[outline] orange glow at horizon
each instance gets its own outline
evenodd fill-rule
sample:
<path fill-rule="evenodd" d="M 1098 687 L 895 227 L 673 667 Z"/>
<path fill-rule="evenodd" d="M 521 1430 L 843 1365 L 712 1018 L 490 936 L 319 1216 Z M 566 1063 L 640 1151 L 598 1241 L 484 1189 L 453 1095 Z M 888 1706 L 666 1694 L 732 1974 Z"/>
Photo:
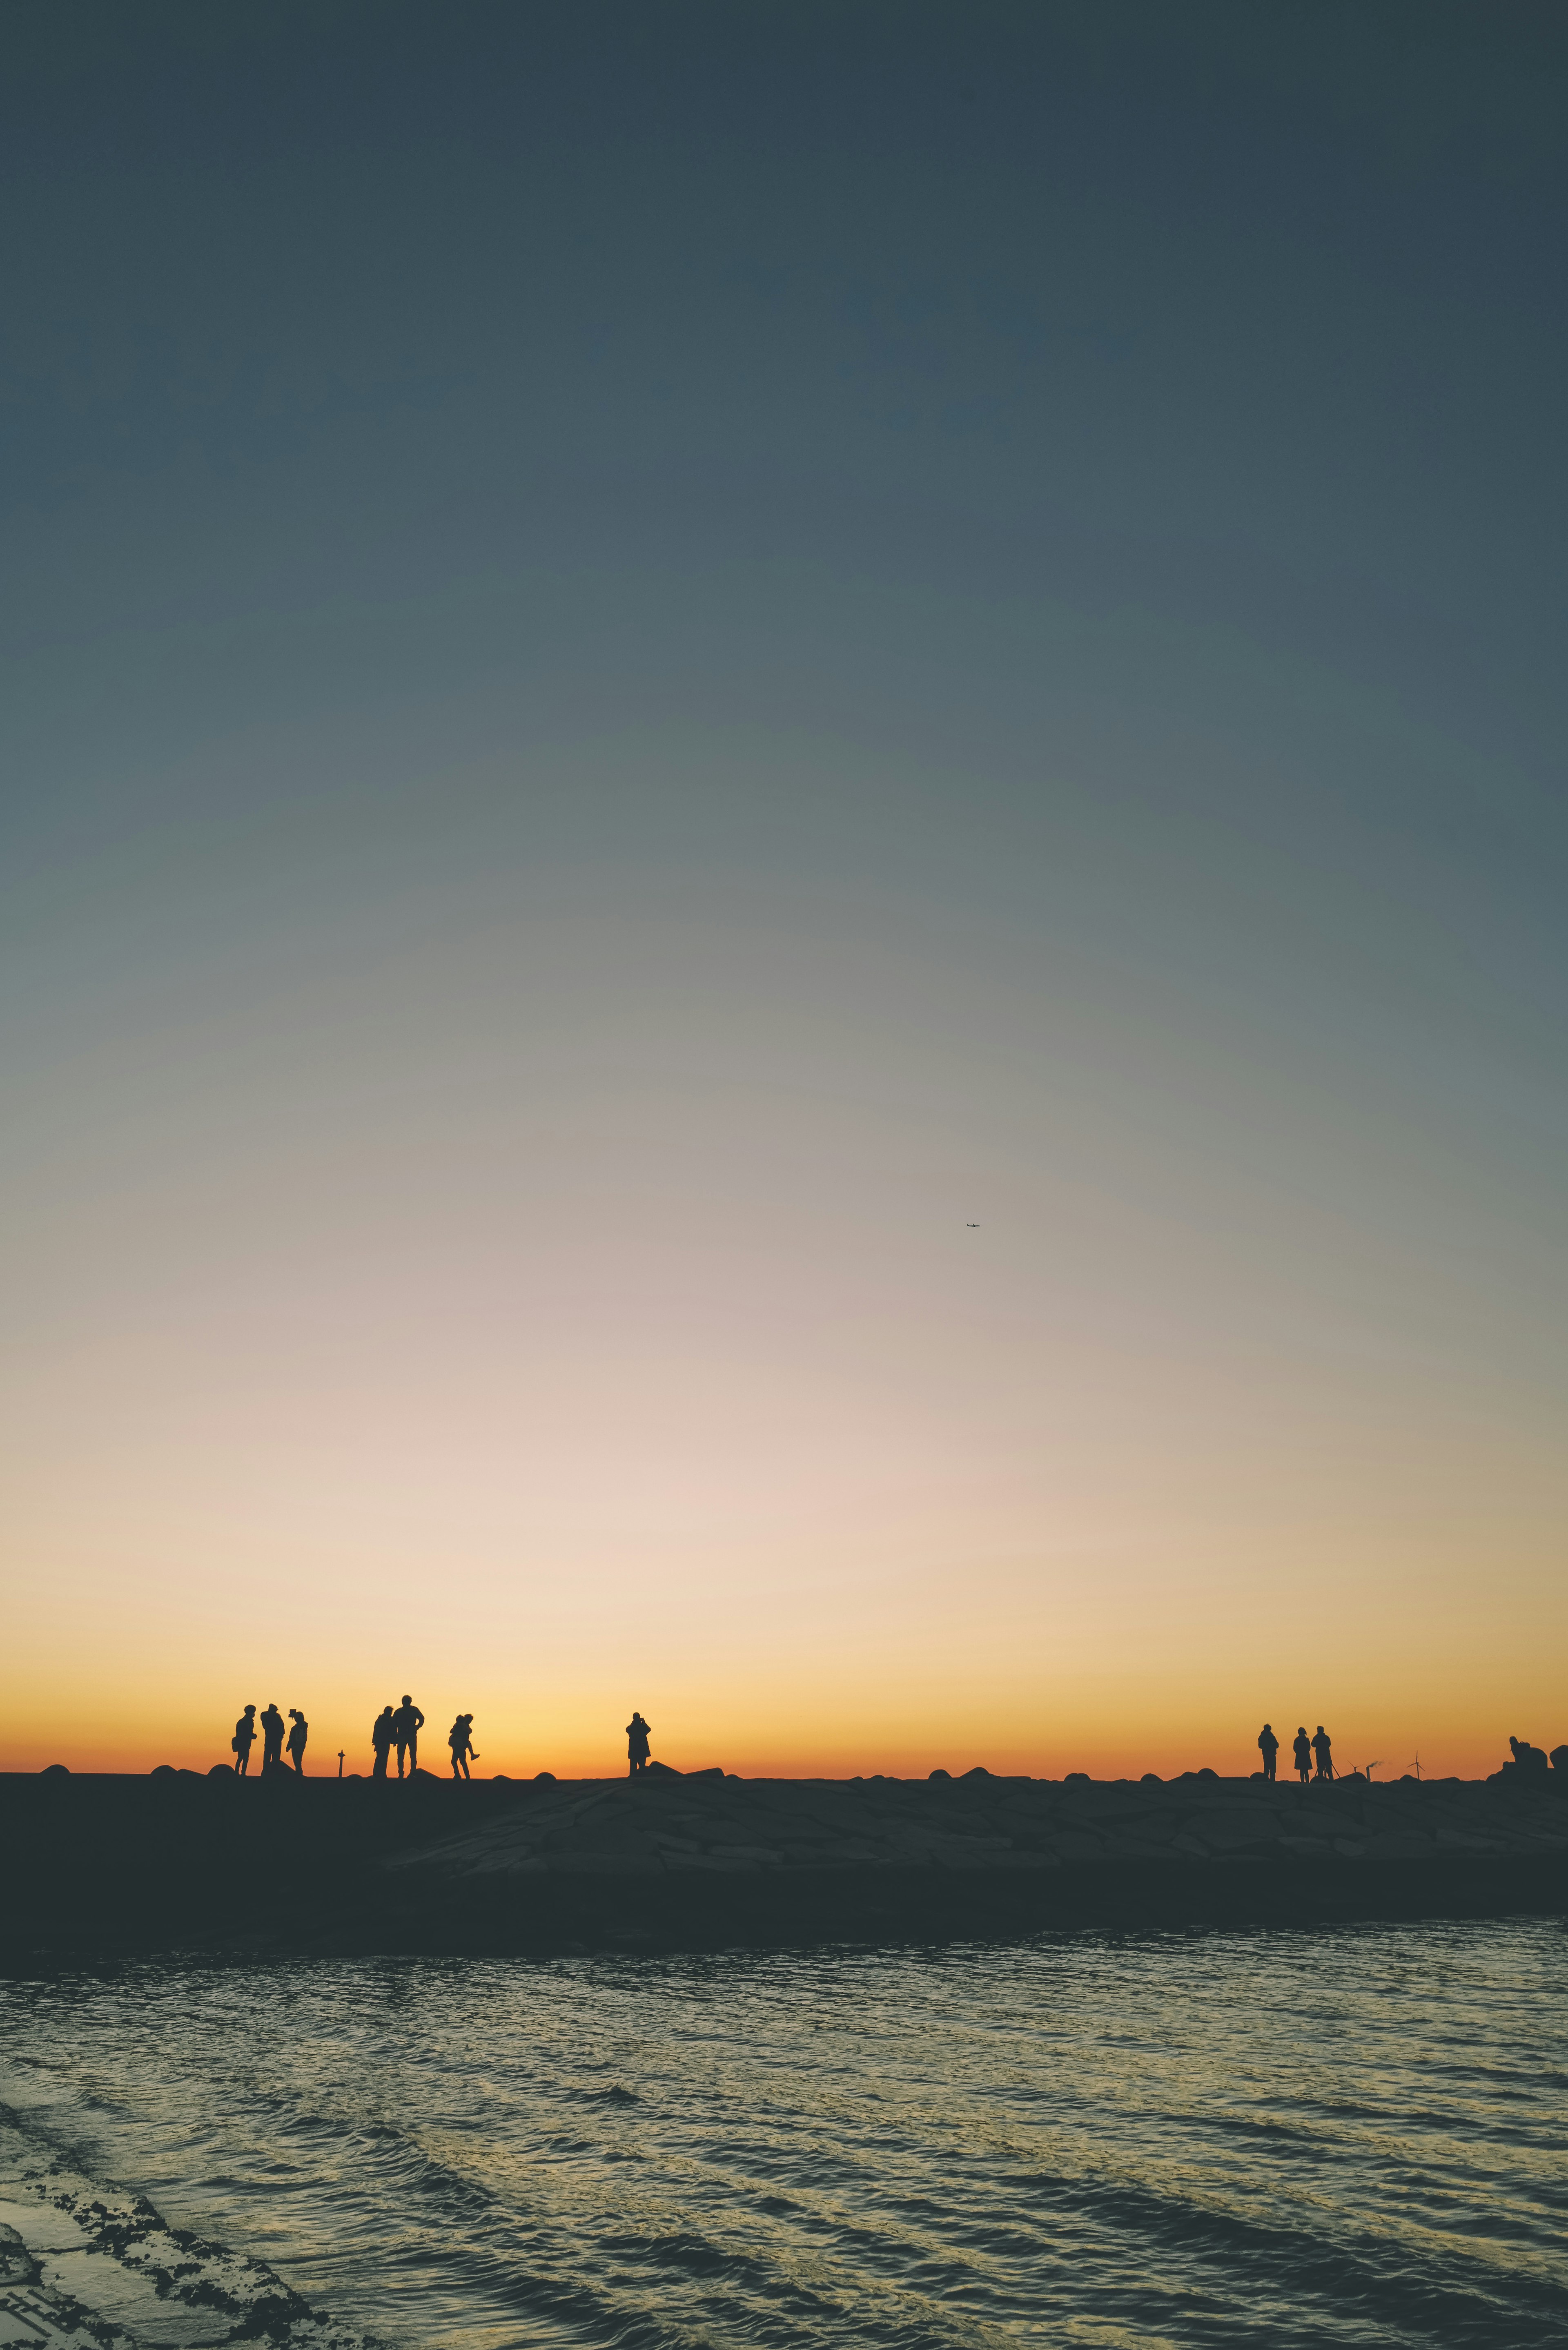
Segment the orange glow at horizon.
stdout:
<path fill-rule="evenodd" d="M 1045 1677 L 1036 1690 L 1008 1676 L 990 1693 L 978 1678 L 961 1687 L 906 1672 L 900 1692 L 870 1706 L 839 1676 L 823 1687 L 772 1674 L 745 1702 L 669 1669 L 626 1681 L 634 1693 L 617 1704 L 607 1692 L 535 1687 L 523 1698 L 487 1669 L 458 1679 L 450 1668 L 319 1690 L 321 1678 L 275 1670 L 234 1677 L 231 1703 L 193 1702 L 189 1684 L 147 1680 L 117 1703 L 109 1682 L 78 1712 L 67 1713 L 21 1687 L 10 1689 L 0 1770 L 28 1772 L 62 1761 L 74 1772 L 146 1772 L 161 1762 L 202 1772 L 228 1759 L 234 1719 L 244 1702 L 302 1704 L 310 1724 L 306 1776 L 343 1775 L 370 1776 L 369 1724 L 381 1705 L 410 1690 L 428 1717 L 420 1740 L 420 1765 L 442 1779 L 451 1773 L 446 1731 L 458 1709 L 474 1713 L 475 1777 L 612 1779 L 626 1773 L 624 1722 L 636 1703 L 652 1721 L 654 1755 L 680 1771 L 721 1766 L 742 1778 L 924 1778 L 939 1765 L 956 1776 L 979 1762 L 994 1773 L 1058 1780 L 1075 1771 L 1102 1781 L 1210 1767 L 1229 1777 L 1257 1769 L 1256 1733 L 1267 1717 L 1280 1739 L 1280 1777 L 1290 1777 L 1290 1742 L 1296 1727 L 1328 1723 L 1340 1772 L 1374 1764 L 1379 1780 L 1404 1775 L 1482 1777 L 1508 1758 L 1508 1732 L 1557 1743 L 1557 1679 L 1549 1659 L 1492 1673 L 1428 1671 L 1397 1692 L 1320 1654 L 1290 1675 L 1316 1691 L 1311 1704 L 1280 1704 L 1271 1691 L 1249 1717 L 1234 1702 L 1224 1669 L 1192 1686 L 1180 1711 L 1161 1700 L 1161 1674 L 1147 1664 L 1112 1690 L 1102 1677 L 1077 1687 Z"/>

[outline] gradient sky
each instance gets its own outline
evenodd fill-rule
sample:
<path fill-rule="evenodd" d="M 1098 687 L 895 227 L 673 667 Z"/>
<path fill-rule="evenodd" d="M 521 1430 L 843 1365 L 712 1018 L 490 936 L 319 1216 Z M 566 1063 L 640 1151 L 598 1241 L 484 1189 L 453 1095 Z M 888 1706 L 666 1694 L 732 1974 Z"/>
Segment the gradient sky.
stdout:
<path fill-rule="evenodd" d="M 243 1701 L 305 1707 L 314 1767 L 368 1768 L 370 1715 L 410 1689 L 436 1731 L 472 1710 L 483 1770 L 613 1771 L 634 1703 L 665 1760 L 753 1772 L 1250 1768 L 1257 1725 L 1330 1724 L 1340 1760 L 1470 1773 L 1566 1736 L 1568 689 L 1564 619 L 1568 30 L 1556 6 L 859 5 L 46 5 L 8 10 L 0 80 L 4 523 L 0 544 L 0 1768 L 217 1761 Z"/>

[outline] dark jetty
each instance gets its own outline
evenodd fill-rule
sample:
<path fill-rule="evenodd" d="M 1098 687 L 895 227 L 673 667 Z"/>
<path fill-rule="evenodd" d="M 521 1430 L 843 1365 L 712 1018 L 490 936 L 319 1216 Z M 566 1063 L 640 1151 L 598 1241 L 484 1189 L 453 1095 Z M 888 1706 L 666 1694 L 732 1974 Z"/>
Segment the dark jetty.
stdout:
<path fill-rule="evenodd" d="M 1087 1927 L 1306 1925 L 1335 1920 L 1568 1912 L 1568 1778 L 1296 1786 L 1194 1776 L 1169 1783 L 1050 1783 L 976 1775 L 928 1782 L 739 1781 L 718 1773 L 587 1782 L 386 1783 L 164 1773 L 147 1777 L 0 1776 L 0 1962 L 9 1971 L 156 1952 L 300 1954 L 509 1953 L 967 1939 Z"/>

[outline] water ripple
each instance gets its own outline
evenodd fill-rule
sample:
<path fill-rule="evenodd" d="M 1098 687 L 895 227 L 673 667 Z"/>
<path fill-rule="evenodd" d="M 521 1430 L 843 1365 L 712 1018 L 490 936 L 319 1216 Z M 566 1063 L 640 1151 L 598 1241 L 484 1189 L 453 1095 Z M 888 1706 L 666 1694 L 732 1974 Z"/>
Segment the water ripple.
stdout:
<path fill-rule="evenodd" d="M 1071 1938 L 996 1949 L 535 1962 L 388 1961 L 221 1969 L 164 1966 L 0 1987 L 0 2086 L 31 2139 L 88 2173 L 144 2191 L 170 2221 L 243 2249 L 347 2325 L 421 2350 L 506 2350 L 513 2345 L 992 2350 L 1026 2339 L 1102 2345 L 1482 2345 L 1489 2350 L 1568 2338 L 1567 1934 L 1551 1920 L 1283 1934 Z"/>

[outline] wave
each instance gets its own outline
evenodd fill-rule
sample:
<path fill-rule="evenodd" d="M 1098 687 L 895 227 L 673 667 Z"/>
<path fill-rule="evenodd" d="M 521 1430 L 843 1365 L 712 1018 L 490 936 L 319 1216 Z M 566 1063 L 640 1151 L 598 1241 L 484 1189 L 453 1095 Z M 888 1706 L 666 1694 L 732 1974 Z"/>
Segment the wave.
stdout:
<path fill-rule="evenodd" d="M 13 2322 L 5 2336 L 44 2346 L 54 2341 L 97 2345 L 99 2350 L 133 2350 L 145 2332 L 167 2341 L 171 2308 L 212 2314 L 213 2343 L 252 2343 L 274 2350 L 385 2350 L 378 2336 L 349 2328 L 309 2303 L 265 2261 L 169 2221 L 148 2197 L 87 2176 L 65 2153 L 49 2130 L 8 2106 L 0 2107 L 0 2314 Z M 182 2339 L 197 2350 L 197 2335 L 182 2328 Z"/>

